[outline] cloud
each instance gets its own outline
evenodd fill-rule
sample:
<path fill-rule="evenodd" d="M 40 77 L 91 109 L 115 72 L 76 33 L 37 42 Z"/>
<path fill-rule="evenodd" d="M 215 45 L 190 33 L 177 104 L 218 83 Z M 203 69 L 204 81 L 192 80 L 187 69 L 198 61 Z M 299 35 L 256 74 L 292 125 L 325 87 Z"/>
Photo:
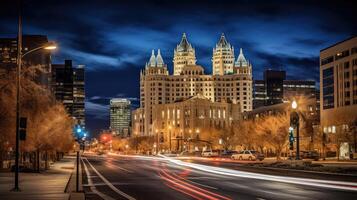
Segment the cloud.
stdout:
<path fill-rule="evenodd" d="M 86 116 L 93 117 L 91 118 L 98 119 L 108 119 L 109 117 L 109 106 L 91 102 L 92 101 L 86 101 L 85 104 Z"/>

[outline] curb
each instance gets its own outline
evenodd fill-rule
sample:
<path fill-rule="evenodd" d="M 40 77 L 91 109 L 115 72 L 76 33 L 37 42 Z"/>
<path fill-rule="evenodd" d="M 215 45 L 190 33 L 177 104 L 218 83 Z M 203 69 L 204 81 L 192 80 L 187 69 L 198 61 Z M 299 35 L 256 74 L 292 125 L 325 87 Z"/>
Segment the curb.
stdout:
<path fill-rule="evenodd" d="M 68 200 L 84 200 L 85 198 L 82 182 L 82 170 L 81 161 L 79 164 L 79 190 L 77 193 L 76 188 L 76 160 L 75 158 L 74 167 L 66 186 L 65 193 L 69 193 L 69 197 Z"/>

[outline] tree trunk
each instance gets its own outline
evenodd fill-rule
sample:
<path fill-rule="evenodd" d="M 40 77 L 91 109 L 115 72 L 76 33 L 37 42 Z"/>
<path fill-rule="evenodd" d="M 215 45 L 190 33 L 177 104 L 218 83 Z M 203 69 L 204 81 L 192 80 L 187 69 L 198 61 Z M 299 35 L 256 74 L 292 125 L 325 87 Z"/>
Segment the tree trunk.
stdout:
<path fill-rule="evenodd" d="M 48 167 L 48 153 L 46 149 L 45 154 L 45 168 L 47 171 Z"/>
<path fill-rule="evenodd" d="M 40 170 L 40 151 L 41 150 L 37 149 L 36 154 L 37 159 L 36 157 L 37 164 L 37 168 L 36 170 L 39 174 Z"/>

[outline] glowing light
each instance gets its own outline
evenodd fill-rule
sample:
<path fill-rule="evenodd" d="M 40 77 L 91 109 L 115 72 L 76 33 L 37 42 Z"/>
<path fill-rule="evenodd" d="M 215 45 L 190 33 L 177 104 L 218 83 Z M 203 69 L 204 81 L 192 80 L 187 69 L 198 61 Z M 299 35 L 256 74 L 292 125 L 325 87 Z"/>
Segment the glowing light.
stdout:
<path fill-rule="evenodd" d="M 293 109 L 296 109 L 297 107 L 297 102 L 295 100 L 291 103 L 293 104 L 291 105 Z"/>

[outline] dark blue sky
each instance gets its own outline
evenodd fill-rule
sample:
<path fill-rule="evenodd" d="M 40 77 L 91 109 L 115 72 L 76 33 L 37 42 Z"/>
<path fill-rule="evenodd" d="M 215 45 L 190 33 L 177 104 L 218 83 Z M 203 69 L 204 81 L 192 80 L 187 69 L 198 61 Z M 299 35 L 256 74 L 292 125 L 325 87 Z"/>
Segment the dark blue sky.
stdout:
<path fill-rule="evenodd" d="M 172 70 L 173 49 L 180 40 L 183 32 L 187 33 L 189 40 L 196 50 L 197 63 L 204 66 L 207 73 L 211 73 L 211 63 L 212 49 L 223 31 L 229 42 L 236 48 L 236 55 L 242 47 L 245 55 L 253 63 L 254 78 L 259 80 L 262 76 L 262 71 L 267 68 L 282 69 L 286 70 L 289 79 L 310 79 L 318 81 L 319 75 L 318 70 L 319 50 L 323 48 L 357 33 L 356 4 L 351 1 L 219 1 L 212 0 L 208 1 L 169 0 L 165 1 L 110 1 L 106 0 L 60 1 L 49 0 L 45 1 L 24 0 L 24 34 L 44 34 L 59 43 L 59 49 L 53 54 L 53 63 L 62 63 L 64 59 L 73 59 L 74 63 L 86 65 L 87 124 L 91 132 L 95 134 L 99 129 L 108 127 L 108 99 L 112 97 L 131 97 L 136 105 L 139 94 L 139 71 L 149 58 L 152 49 L 161 49 L 164 60 Z M 17 27 L 16 4 L 9 0 L 2 0 L 0 8 L 0 37 L 15 36 Z"/>

